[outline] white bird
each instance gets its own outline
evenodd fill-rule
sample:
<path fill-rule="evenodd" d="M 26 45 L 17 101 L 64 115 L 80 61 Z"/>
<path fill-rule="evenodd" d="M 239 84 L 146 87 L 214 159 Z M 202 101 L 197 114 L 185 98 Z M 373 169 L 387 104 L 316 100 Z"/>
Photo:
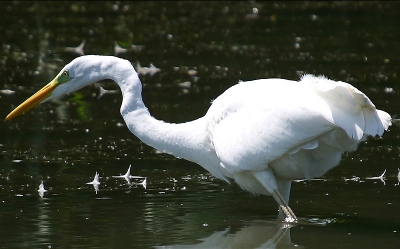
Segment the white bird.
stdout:
<path fill-rule="evenodd" d="M 282 79 L 264 79 L 242 82 L 231 87 L 214 100 L 204 117 L 188 122 L 179 124 L 163 122 L 152 117 L 142 100 L 142 86 L 137 73 L 129 61 L 117 57 L 88 55 L 79 57 L 67 64 L 53 80 L 10 113 L 5 120 L 9 120 L 38 104 L 77 90 L 85 86 L 104 79 L 110 79 L 116 82 L 121 89 L 123 99 L 120 111 L 130 131 L 146 144 L 160 151 L 197 163 L 217 177 L 228 181 L 231 177 L 244 189 L 256 194 L 272 195 L 280 207 L 280 215 L 285 216 L 284 221 L 295 224 L 298 220 L 288 203 L 292 180 L 319 177 L 339 163 L 343 152 L 356 150 L 358 144 L 370 136 L 381 136 L 391 123 L 391 118 L 389 114 L 376 108 L 368 97 L 350 84 L 310 75 L 303 76 L 299 82 Z"/>

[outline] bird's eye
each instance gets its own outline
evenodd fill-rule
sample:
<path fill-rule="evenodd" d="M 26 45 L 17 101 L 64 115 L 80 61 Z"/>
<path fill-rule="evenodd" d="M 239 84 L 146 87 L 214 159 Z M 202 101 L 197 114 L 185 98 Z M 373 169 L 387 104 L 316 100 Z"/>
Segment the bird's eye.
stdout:
<path fill-rule="evenodd" d="M 69 72 L 68 70 L 64 70 L 59 76 L 58 79 L 58 83 L 64 83 L 70 80 Z"/>

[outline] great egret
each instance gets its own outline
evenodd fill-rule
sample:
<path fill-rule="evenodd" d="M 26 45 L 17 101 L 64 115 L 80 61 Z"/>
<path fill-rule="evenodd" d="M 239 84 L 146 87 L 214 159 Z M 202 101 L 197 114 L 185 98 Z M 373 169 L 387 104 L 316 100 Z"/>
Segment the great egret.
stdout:
<path fill-rule="evenodd" d="M 389 114 L 376 108 L 366 95 L 348 83 L 333 81 L 321 76 L 317 77 L 310 75 L 303 76 L 299 82 L 282 79 L 262 79 L 239 83 L 231 87 L 213 101 L 205 116 L 193 121 L 179 124 L 167 123 L 153 118 L 141 99 L 142 86 L 137 74 L 129 61 L 111 56 L 88 55 L 79 57 L 67 64 L 53 80 L 11 112 L 4 120 L 9 120 L 28 110 L 38 104 L 74 91 L 103 79 L 110 79 L 116 82 L 122 90 L 123 99 L 120 111 L 130 131 L 146 144 L 166 153 L 197 163 L 217 177 L 226 180 L 233 178 L 243 189 L 256 194 L 272 195 L 280 207 L 280 214 L 286 222 L 297 222 L 296 216 L 288 205 L 291 184 L 291 180 L 319 177 L 339 163 L 343 152 L 355 150 L 358 144 L 369 136 L 381 135 L 391 124 L 391 118 Z"/>

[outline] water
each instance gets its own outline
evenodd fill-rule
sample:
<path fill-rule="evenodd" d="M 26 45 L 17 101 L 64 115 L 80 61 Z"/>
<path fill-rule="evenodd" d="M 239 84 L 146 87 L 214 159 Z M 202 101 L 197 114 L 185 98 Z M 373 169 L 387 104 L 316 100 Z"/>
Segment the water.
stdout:
<path fill-rule="evenodd" d="M 300 225 L 283 230 L 276 221 L 277 207 L 272 197 L 252 196 L 235 185 L 220 181 L 195 164 L 159 153 L 143 144 L 127 130 L 119 113 L 120 92 L 106 94 L 99 98 L 99 88 L 94 85 L 56 101 L 44 104 L 10 122 L 1 123 L 0 149 L 0 248 L 151 248 L 156 246 L 178 248 L 268 248 L 277 243 L 279 248 L 398 248 L 400 231 L 398 171 L 399 165 L 399 127 L 393 126 L 383 137 L 369 140 L 355 152 L 345 155 L 340 165 L 326 174 L 321 180 L 296 182 L 292 185 L 291 206 L 297 215 L 306 219 L 318 218 L 327 221 L 327 226 Z M 7 2 L 1 9 L 1 27 L 0 90 L 15 90 L 0 93 L 1 116 L 5 117 L 16 106 L 52 79 L 64 64 L 80 55 L 66 48 L 79 46 L 84 40 L 84 53 L 114 55 L 114 41 L 129 51 L 117 55 L 143 67 L 154 64 L 161 72 L 141 76 L 144 87 L 143 98 L 153 116 L 169 122 L 181 122 L 194 119 L 204 114 L 212 100 L 237 81 L 271 77 L 297 79 L 304 73 L 323 74 L 330 78 L 349 82 L 367 94 L 378 107 L 396 117 L 400 108 L 398 98 L 400 90 L 397 75 L 399 68 L 399 3 L 352 2 L 348 3 L 306 2 L 271 3 L 245 2 L 152 2 L 130 3 L 121 2 L 77 3 Z M 125 173 L 130 164 L 132 175 L 147 177 L 147 185 L 129 185 L 122 179 L 112 177 Z M 97 194 L 90 183 L 97 171 L 101 176 Z M 114 83 L 107 81 L 100 83 L 106 90 L 118 90 Z M 42 179 L 47 190 L 42 199 L 37 191 Z M 385 182 L 366 178 L 380 175 L 385 171 Z M 143 49 L 133 49 L 132 45 L 143 45 Z"/>

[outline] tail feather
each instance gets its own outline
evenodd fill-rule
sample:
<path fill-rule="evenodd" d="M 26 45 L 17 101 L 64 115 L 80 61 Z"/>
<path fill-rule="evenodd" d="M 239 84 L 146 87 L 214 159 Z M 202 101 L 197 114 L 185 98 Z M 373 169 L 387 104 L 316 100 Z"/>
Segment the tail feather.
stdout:
<path fill-rule="evenodd" d="M 387 113 L 381 110 L 377 110 L 378 115 L 381 122 L 383 126 L 384 130 L 387 130 L 389 126 L 393 125 L 392 124 L 392 117 Z M 381 133 L 377 135 L 382 135 L 383 132 L 382 130 L 382 133 Z"/>
<path fill-rule="evenodd" d="M 359 141 L 363 138 L 364 134 L 373 136 L 377 135 L 381 136 L 386 129 L 391 125 L 391 116 L 387 113 L 381 110 L 377 110 L 371 100 L 363 93 L 356 88 L 349 84 L 344 82 L 337 82 L 326 78 L 322 76 L 318 77 L 307 75 L 301 79 L 306 79 L 314 84 L 315 90 L 328 104 L 331 110 L 333 121 L 334 123 L 346 131 L 347 135 L 353 139 Z"/>
<path fill-rule="evenodd" d="M 383 132 L 388 129 L 388 128 L 391 124 L 391 116 L 387 113 L 383 111 L 379 110 L 363 110 L 365 122 L 365 126 L 364 133 L 368 135 L 374 136 L 377 135 L 382 136 Z"/>

